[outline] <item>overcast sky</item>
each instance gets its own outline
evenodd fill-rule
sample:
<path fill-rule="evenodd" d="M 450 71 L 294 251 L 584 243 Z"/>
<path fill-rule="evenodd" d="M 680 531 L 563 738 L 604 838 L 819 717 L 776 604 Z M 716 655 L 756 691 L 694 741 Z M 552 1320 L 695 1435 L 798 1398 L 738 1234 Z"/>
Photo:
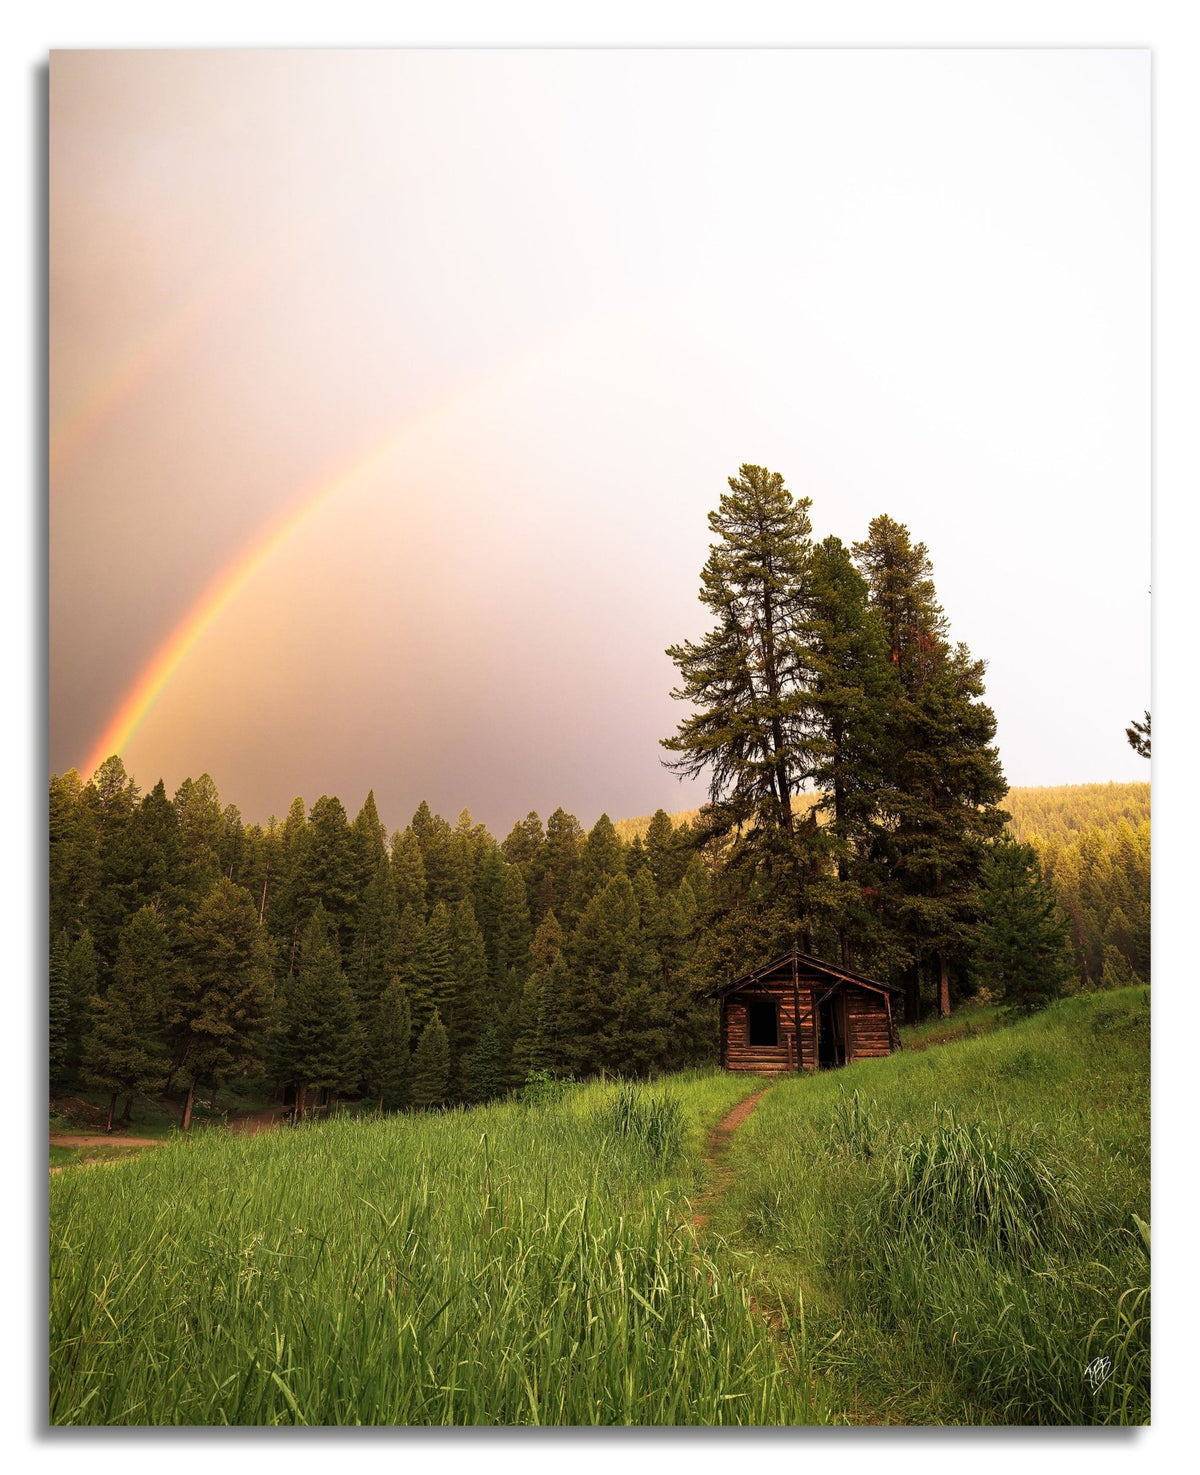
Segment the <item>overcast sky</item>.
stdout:
<path fill-rule="evenodd" d="M 811 501 L 814 532 L 855 540 L 885 510 L 927 544 L 952 633 L 985 660 L 1004 768 L 1013 785 L 1148 778 L 1123 729 L 1149 702 L 1149 60 L 1146 51 L 55 53 L 50 88 L 51 770 L 85 764 L 147 668 L 250 548 L 261 554 L 178 665 L 121 753 L 142 787 L 207 770 L 249 820 L 336 792 L 353 811 L 373 786 L 386 824 L 403 825 L 422 796 L 452 818 L 464 805 L 501 834 L 528 809 L 623 816 L 699 802 L 661 767 L 659 743 L 681 716 L 665 646 L 705 628 L 696 596 L 710 510 L 741 461 L 768 465 Z"/>

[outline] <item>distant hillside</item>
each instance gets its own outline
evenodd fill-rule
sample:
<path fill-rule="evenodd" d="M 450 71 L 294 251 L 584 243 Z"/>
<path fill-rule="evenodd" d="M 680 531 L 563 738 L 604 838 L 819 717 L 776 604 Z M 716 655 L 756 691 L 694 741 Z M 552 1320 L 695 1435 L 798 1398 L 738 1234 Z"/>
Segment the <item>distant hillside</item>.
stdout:
<path fill-rule="evenodd" d="M 1011 789 L 1002 804 L 1012 816 L 1011 826 L 1018 839 L 1062 842 L 1071 839 L 1092 828 L 1114 830 L 1123 819 L 1133 826 L 1149 821 L 1151 816 L 1151 783 L 1111 783 Z"/>
<path fill-rule="evenodd" d="M 1018 839 L 1061 842 L 1076 838 L 1089 829 L 1115 830 L 1122 819 L 1134 826 L 1150 820 L 1150 783 L 1110 783 L 1011 788 L 1001 805 L 1012 815 L 1011 828 Z M 645 837 L 652 815 L 615 820 L 614 826 L 621 839 L 628 843 L 636 836 Z M 670 813 L 675 827 L 694 821 L 700 813 L 698 808 Z M 801 795 L 796 803 L 802 813 L 816 803 L 817 795 Z"/>

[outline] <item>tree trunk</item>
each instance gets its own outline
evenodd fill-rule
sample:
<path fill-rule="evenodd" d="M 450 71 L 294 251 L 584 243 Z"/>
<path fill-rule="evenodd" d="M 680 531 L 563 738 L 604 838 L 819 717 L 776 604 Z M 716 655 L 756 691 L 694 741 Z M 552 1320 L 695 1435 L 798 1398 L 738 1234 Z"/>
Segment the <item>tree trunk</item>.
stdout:
<path fill-rule="evenodd" d="M 123 1124 L 132 1124 L 132 1117 L 133 1093 L 127 1096 L 121 1119 Z"/>
<path fill-rule="evenodd" d="M 905 973 L 905 1025 L 920 1025 L 922 1012 L 919 963 L 914 962 Z"/>
<path fill-rule="evenodd" d="M 950 1015 L 950 1001 L 948 973 L 944 954 L 940 949 L 938 953 L 939 975 L 939 1016 L 944 1019 Z"/>
<path fill-rule="evenodd" d="M 189 1130 L 191 1121 L 195 1091 L 195 1079 L 191 1078 L 189 1082 L 188 1092 L 180 1129 L 185 1132 Z"/>
<path fill-rule="evenodd" d="M 118 1093 L 114 1091 L 111 1095 L 107 1116 L 106 1127 L 105 1129 L 107 1133 L 111 1133 L 113 1129 L 114 1114 L 118 1097 Z"/>
<path fill-rule="evenodd" d="M 303 1120 L 305 1115 L 308 1085 L 307 1081 L 302 1081 L 297 1092 L 296 1105 L 296 1116 L 298 1120 Z"/>
<path fill-rule="evenodd" d="M 381 1091 L 379 1098 L 377 1111 L 379 1116 L 382 1116 L 383 1112 L 384 1098 L 384 1093 Z"/>

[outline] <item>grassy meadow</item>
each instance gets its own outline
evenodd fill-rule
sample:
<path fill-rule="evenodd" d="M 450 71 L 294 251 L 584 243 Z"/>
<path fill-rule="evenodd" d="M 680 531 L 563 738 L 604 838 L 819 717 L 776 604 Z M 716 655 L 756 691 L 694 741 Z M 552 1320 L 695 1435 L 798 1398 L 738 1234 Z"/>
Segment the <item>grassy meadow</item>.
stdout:
<path fill-rule="evenodd" d="M 1059 1423 L 1140 1422 L 1148 1419 L 1149 990 L 1068 999 L 1028 1021 L 1004 1026 L 993 1011 L 964 1011 L 962 1032 L 943 1045 L 914 1035 L 902 1054 L 813 1077 L 778 1080 L 732 1141 L 732 1180 L 702 1232 L 692 1226 L 695 1207 L 713 1171 L 704 1158 L 705 1131 L 762 1082 L 753 1077 L 693 1071 L 639 1087 L 595 1084 L 542 1092 L 542 1099 L 432 1114 L 334 1120 L 248 1138 L 208 1129 L 103 1169 L 70 1167 L 51 1176 L 51 1422 L 58 1424 L 532 1424 Z M 1095 1357 L 1111 1358 L 1111 1372 L 1093 1394 L 1083 1370 Z"/>

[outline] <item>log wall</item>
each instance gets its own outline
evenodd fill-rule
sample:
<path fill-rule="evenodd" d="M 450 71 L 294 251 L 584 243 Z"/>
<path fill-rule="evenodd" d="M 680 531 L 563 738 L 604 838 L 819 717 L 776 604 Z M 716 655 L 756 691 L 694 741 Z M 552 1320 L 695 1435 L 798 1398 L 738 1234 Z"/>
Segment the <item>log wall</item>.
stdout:
<path fill-rule="evenodd" d="M 720 1032 L 720 1058 L 724 1069 L 774 1074 L 818 1068 L 817 1001 L 831 988 L 828 978 L 800 977 L 795 990 L 791 978 L 762 981 L 722 1001 Z M 892 1047 L 886 1001 L 882 993 L 846 984 L 838 986 L 845 998 L 845 1028 L 847 1061 L 889 1055 Z M 780 1043 L 775 1047 L 750 1046 L 747 1004 L 770 999 L 778 1004 Z M 799 1001 L 799 1065 L 797 1061 L 796 995 Z"/>

